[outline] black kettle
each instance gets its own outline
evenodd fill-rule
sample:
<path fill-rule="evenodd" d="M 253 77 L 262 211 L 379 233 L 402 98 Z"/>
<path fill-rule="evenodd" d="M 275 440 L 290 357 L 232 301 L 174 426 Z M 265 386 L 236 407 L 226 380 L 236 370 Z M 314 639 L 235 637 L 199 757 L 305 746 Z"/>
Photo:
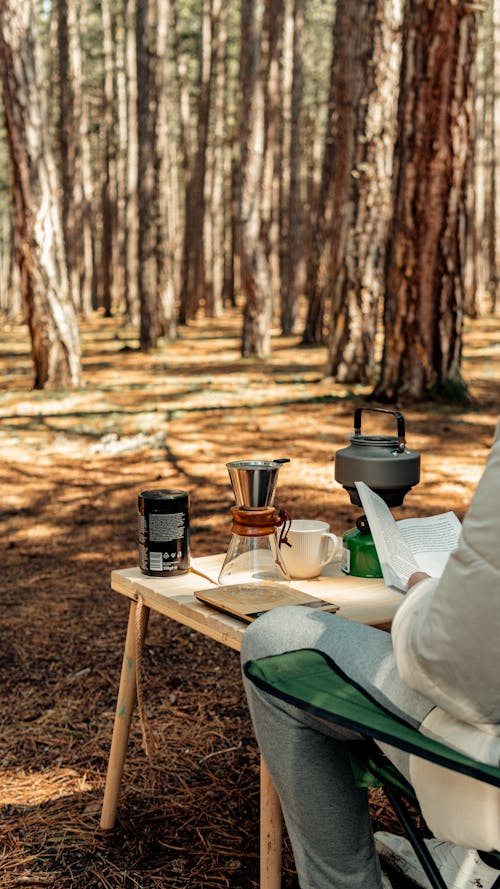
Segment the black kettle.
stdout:
<path fill-rule="evenodd" d="M 407 449 L 405 438 L 405 421 L 402 413 L 378 408 L 359 408 L 354 410 L 354 433 L 351 437 L 349 446 L 337 451 L 335 455 L 335 478 L 347 491 L 353 504 L 361 506 L 355 485 L 355 481 L 363 481 L 382 498 L 391 507 L 401 505 L 407 492 L 418 483 L 420 476 L 420 453 Z M 361 418 L 363 410 L 392 414 L 397 420 L 397 436 L 383 435 L 364 435 L 361 431 Z"/>

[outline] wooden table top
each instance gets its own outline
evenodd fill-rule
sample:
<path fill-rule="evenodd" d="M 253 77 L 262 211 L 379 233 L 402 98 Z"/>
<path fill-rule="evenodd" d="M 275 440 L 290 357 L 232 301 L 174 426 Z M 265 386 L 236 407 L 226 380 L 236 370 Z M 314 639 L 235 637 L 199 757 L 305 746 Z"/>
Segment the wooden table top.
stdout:
<path fill-rule="evenodd" d="M 242 636 L 247 624 L 199 602 L 195 597 L 194 592 L 209 589 L 216 581 L 225 554 L 219 554 L 208 557 L 191 559 L 191 572 L 175 577 L 154 578 L 143 574 L 138 567 L 111 571 L 111 588 L 133 600 L 141 596 L 148 607 L 200 632 L 205 635 L 236 650 L 240 649 Z M 315 579 L 290 581 L 290 587 L 339 605 L 339 615 L 359 622 L 387 629 L 401 601 L 402 594 L 385 586 L 383 580 L 360 578 L 342 574 L 339 563 L 333 563 L 326 567 L 323 574 Z"/>

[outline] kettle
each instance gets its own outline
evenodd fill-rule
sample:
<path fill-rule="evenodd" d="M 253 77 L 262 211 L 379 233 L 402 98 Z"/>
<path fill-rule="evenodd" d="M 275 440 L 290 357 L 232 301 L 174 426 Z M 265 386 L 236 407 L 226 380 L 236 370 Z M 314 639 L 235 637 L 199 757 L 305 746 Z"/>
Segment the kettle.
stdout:
<path fill-rule="evenodd" d="M 406 448 L 404 415 L 399 412 L 376 408 L 359 408 L 354 410 L 354 433 L 351 437 L 349 446 L 336 452 L 335 457 L 335 478 L 349 493 L 351 503 L 361 506 L 355 485 L 355 481 L 363 481 L 383 499 L 390 507 L 401 505 L 407 492 L 420 480 L 420 454 Z M 397 436 L 385 435 L 364 435 L 361 430 L 362 410 L 394 415 L 397 422 Z"/>
<path fill-rule="evenodd" d="M 361 416 L 363 408 L 356 408 L 354 414 L 354 433 L 349 446 L 336 452 L 335 459 L 335 478 L 349 493 L 351 504 L 362 506 L 354 482 L 363 481 L 384 500 L 389 507 L 401 505 L 407 492 L 420 480 L 420 454 L 406 448 L 404 416 L 399 412 L 375 408 L 364 408 L 370 411 L 392 414 L 397 420 L 397 436 L 379 435 L 363 435 L 361 431 Z M 366 516 L 362 515 L 357 519 L 356 527 L 343 534 L 343 550 L 342 571 L 353 576 L 377 578 L 383 577 L 376 549 Z"/>

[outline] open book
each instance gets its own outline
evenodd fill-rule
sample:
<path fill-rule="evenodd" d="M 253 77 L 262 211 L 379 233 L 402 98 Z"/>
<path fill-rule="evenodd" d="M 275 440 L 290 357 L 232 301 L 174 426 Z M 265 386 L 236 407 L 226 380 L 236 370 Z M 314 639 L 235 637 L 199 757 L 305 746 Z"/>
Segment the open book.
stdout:
<path fill-rule="evenodd" d="M 384 580 L 387 585 L 405 591 L 410 575 L 417 571 L 424 571 L 435 577 L 441 576 L 450 553 L 456 548 L 461 530 L 461 523 L 453 511 L 429 517 L 395 521 L 389 508 L 380 496 L 375 493 L 363 482 L 355 482 L 362 506 L 368 521 L 379 559 Z"/>

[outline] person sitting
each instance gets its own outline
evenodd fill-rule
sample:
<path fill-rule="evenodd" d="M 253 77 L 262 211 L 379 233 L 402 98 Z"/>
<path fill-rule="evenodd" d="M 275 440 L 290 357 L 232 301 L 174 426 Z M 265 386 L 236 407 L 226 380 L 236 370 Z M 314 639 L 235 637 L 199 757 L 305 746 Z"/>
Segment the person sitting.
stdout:
<path fill-rule="evenodd" d="M 418 729 L 436 707 L 460 723 L 478 727 L 494 738 L 500 738 L 500 528 L 497 512 L 500 501 L 500 421 L 486 466 L 465 517 L 457 549 L 450 555 L 441 578 L 433 578 L 419 572 L 411 577 L 389 633 L 331 614 L 296 606 L 273 609 L 253 622 L 244 633 L 241 655 L 243 662 L 302 648 L 315 648 L 329 655 L 347 675 L 391 711 Z M 263 692 L 244 676 L 245 689 L 257 741 L 280 799 L 301 889 L 380 889 L 391 884 L 381 870 L 369 814 L 367 791 L 355 785 L 345 742 L 357 735 Z M 466 882 L 452 881 L 452 886 L 492 888 L 500 874 L 475 857 Z M 381 747 L 401 773 L 412 783 L 408 753 L 381 743 Z M 457 849 L 450 842 L 442 847 L 440 867 L 447 868 Z"/>

